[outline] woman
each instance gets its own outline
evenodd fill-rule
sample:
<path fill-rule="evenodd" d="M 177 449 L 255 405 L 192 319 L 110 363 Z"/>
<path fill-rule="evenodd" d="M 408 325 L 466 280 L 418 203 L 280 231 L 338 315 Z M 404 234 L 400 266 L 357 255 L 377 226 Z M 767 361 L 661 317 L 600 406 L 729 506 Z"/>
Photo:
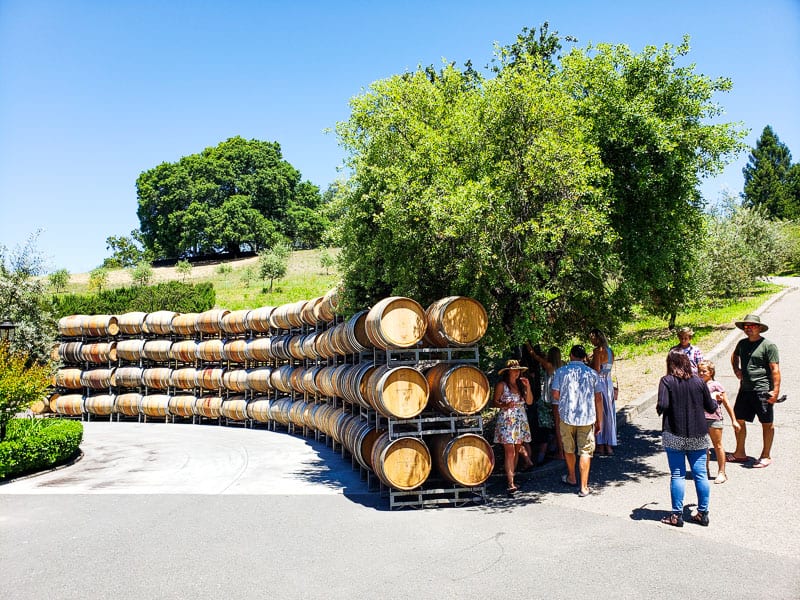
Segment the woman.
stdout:
<path fill-rule="evenodd" d="M 526 348 L 529 356 L 539 364 L 545 373 L 542 386 L 542 392 L 538 401 L 537 412 L 540 426 L 554 433 L 554 437 L 557 443 L 557 459 L 564 460 L 563 443 L 560 436 L 558 404 L 552 402 L 551 385 L 554 373 L 559 368 L 564 365 L 559 347 L 551 347 L 545 357 L 539 346 L 531 347 L 530 343 L 526 343 Z M 546 454 L 546 443 L 539 447 L 537 458 L 537 463 L 543 462 Z"/>
<path fill-rule="evenodd" d="M 527 379 L 520 376 L 527 368 L 521 366 L 517 360 L 508 360 L 505 367 L 498 372 L 502 377 L 495 387 L 494 400 L 494 405 L 500 409 L 496 421 L 494 442 L 503 444 L 505 461 L 505 471 L 507 479 L 507 493 L 512 496 L 518 489 L 514 482 L 514 477 L 517 463 L 520 455 L 525 462 L 525 469 L 531 468 L 533 464 L 522 444 L 531 442 L 531 433 L 524 407 L 525 403 L 531 406 L 533 399 L 530 385 Z"/>
<path fill-rule="evenodd" d="M 677 331 L 677 336 L 679 341 L 678 345 L 673 346 L 670 350 L 679 350 L 686 354 L 689 359 L 692 366 L 692 371 L 694 375 L 698 374 L 698 369 L 699 363 L 703 361 L 703 355 L 699 348 L 693 346 L 691 342 L 694 334 L 694 331 L 689 327 L 684 326 L 679 328 Z"/>
<path fill-rule="evenodd" d="M 687 458 L 692 472 L 698 499 L 698 511 L 690 518 L 694 522 L 707 527 L 709 523 L 708 512 L 710 489 L 706 465 L 706 454 L 709 445 L 705 413 L 715 413 L 718 404 L 713 400 L 705 383 L 692 373 L 689 358 L 681 350 L 671 350 L 667 357 L 667 374 L 659 380 L 657 413 L 662 416 L 662 441 L 666 452 L 671 474 L 670 488 L 672 513 L 661 519 L 662 523 L 677 527 L 683 527 L 683 506 Z"/>
<path fill-rule="evenodd" d="M 597 454 L 610 456 L 614 454 L 614 448 L 617 444 L 616 403 L 616 395 L 611 374 L 614 357 L 611 349 L 603 332 L 598 329 L 593 329 L 589 336 L 594 349 L 590 358 L 590 364 L 594 370 L 598 372 L 601 381 L 603 401 L 603 426 L 596 439 L 597 449 Z"/>
<path fill-rule="evenodd" d="M 737 422 L 732 407 L 728 401 L 726 392 L 722 384 L 715 380 L 715 363 L 704 359 L 698 366 L 698 375 L 706 384 L 712 397 L 718 404 L 717 410 L 713 413 L 706 413 L 706 418 L 709 437 L 714 448 L 718 466 L 718 473 L 714 480 L 715 485 L 727 482 L 726 467 L 726 454 L 724 450 L 722 441 L 724 424 L 722 409 L 723 405 L 730 416 L 735 433 L 739 432 L 741 425 Z M 707 471 L 709 462 L 707 457 L 706 464 Z"/>

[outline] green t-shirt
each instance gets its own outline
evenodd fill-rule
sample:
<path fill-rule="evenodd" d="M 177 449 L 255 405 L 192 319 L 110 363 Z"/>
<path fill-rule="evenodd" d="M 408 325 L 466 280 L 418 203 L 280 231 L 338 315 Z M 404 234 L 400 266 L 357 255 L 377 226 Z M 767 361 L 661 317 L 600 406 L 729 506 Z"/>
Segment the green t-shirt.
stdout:
<path fill-rule="evenodd" d="M 772 387 L 770 363 L 779 363 L 779 353 L 776 345 L 764 338 L 751 342 L 747 339 L 743 339 L 738 342 L 734 353 L 738 355 L 742 372 L 741 389 L 747 391 L 770 391 Z"/>

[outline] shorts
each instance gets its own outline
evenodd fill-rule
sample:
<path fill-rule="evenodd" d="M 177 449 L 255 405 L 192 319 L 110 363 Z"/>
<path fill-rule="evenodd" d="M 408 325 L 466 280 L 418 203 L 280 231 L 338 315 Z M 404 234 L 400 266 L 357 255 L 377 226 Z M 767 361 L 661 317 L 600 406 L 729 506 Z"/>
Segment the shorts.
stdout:
<path fill-rule="evenodd" d="M 766 392 L 752 391 L 746 391 L 740 389 L 737 395 L 734 407 L 734 413 L 737 420 L 741 420 L 749 422 L 753 422 L 755 417 L 758 416 L 759 422 L 763 424 L 768 424 L 773 423 L 774 417 L 773 405 L 767 401 L 768 396 Z M 761 394 L 764 396 L 762 400 Z"/>
<path fill-rule="evenodd" d="M 724 421 L 721 419 L 708 419 L 707 417 L 706 421 L 708 429 L 709 428 L 720 429 L 724 429 Z"/>
<path fill-rule="evenodd" d="M 582 426 L 571 425 L 561 422 L 560 427 L 560 432 L 563 445 L 563 449 L 565 453 L 578 454 L 582 456 L 587 456 L 592 457 L 595 449 L 595 445 L 594 424 Z"/>

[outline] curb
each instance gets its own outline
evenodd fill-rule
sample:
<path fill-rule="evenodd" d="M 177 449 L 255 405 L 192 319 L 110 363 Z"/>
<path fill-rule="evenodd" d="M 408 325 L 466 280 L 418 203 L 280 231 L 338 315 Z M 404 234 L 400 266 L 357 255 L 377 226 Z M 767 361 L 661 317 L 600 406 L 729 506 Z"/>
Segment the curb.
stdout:
<path fill-rule="evenodd" d="M 637 416 L 654 408 L 657 402 L 658 389 L 656 388 L 642 394 L 632 402 L 617 410 L 617 427 L 634 422 Z M 705 356 L 716 363 L 720 356 L 725 356 L 729 353 L 742 334 L 736 327 Z M 797 287 L 788 285 L 764 302 L 753 314 L 760 315 L 785 295 Z"/>
<path fill-rule="evenodd" d="M 49 473 L 53 472 L 72 466 L 81 460 L 84 456 L 83 452 L 79 447 L 77 453 L 70 459 L 51 468 L 22 475 L 14 476 L 0 480 L 0 486 L 8 484 L 12 482 L 30 479 Z"/>

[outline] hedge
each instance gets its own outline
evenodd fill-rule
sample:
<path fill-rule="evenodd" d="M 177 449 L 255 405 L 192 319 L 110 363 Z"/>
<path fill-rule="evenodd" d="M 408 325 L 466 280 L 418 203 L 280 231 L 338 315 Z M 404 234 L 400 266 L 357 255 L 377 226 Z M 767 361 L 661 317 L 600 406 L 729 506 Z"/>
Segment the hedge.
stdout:
<path fill-rule="evenodd" d="M 104 290 L 96 294 L 81 295 L 77 294 L 55 295 L 52 299 L 53 312 L 57 318 L 75 314 L 120 314 L 137 311 L 152 312 L 159 310 L 169 310 L 186 313 L 206 311 L 213 308 L 216 299 L 213 284 L 209 282 L 191 284 L 175 281 L 169 281 L 150 286 L 135 286 Z"/>
<path fill-rule="evenodd" d="M 83 436 L 83 424 L 79 421 L 59 419 L 13 419 L 8 424 L 5 438 L 0 444 L 0 479 L 46 469 L 67 461 L 76 455 Z"/>

